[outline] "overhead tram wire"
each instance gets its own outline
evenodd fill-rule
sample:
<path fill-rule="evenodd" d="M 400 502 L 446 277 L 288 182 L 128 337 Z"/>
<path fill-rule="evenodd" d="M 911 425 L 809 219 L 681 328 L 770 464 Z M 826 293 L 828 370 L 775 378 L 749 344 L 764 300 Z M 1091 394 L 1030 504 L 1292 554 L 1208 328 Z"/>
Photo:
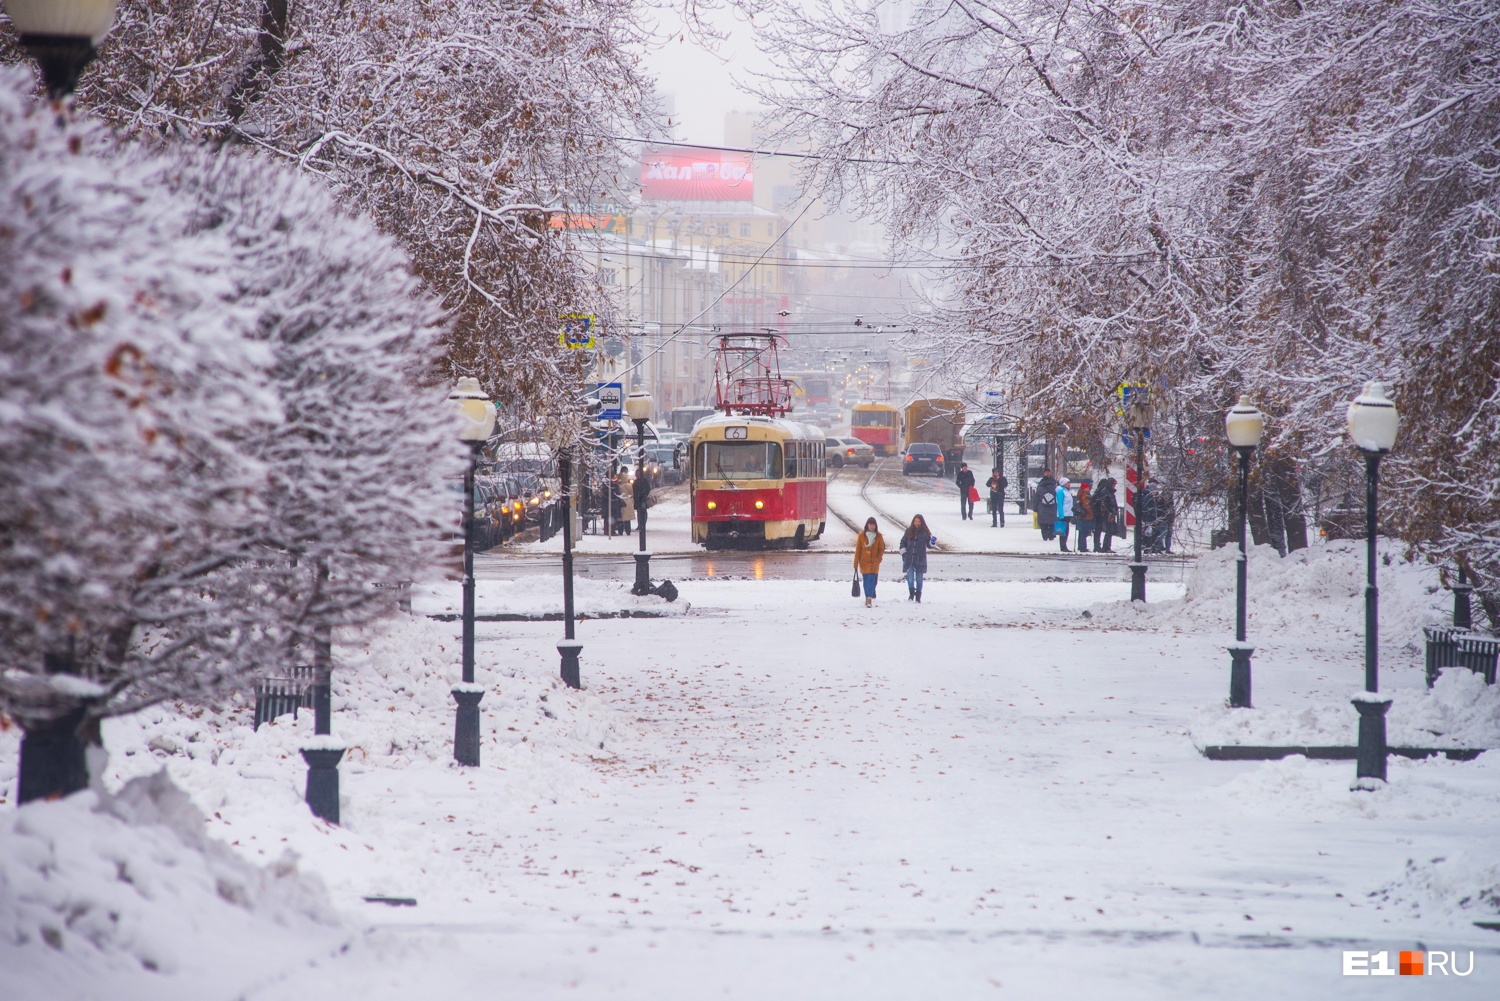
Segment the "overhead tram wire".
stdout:
<path fill-rule="evenodd" d="M 840 157 L 821 154 L 727 146 L 701 143 L 689 143 L 610 135 L 594 136 L 614 141 L 639 143 L 650 146 L 661 146 L 679 148 L 712 150 L 764 156 L 819 160 L 832 160 L 840 162 L 906 166 L 916 166 L 918 162 L 870 158 Z"/>
<path fill-rule="evenodd" d="M 637 370 L 647 360 L 658 354 L 685 332 L 698 320 L 716 306 L 731 292 L 748 279 L 754 270 L 754 266 L 745 268 L 743 272 L 734 282 L 727 286 L 696 314 L 682 324 L 656 347 L 621 372 L 617 376 L 622 379 Z M 815 202 L 809 201 L 767 247 L 761 257 L 765 256 L 792 231 L 795 226 L 812 207 Z"/>

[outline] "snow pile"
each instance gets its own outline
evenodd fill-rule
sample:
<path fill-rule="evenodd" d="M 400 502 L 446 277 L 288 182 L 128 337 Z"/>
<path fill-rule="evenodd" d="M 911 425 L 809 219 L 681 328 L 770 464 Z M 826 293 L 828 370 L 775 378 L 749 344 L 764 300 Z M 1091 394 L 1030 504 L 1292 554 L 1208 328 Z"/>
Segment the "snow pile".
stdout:
<path fill-rule="evenodd" d="M 1313 761 L 1299 756 L 1261 763 L 1224 786 L 1222 795 L 1241 812 L 1254 816 L 1272 816 L 1329 823 L 1338 820 L 1373 820 L 1388 824 L 1395 822 L 1421 822 L 1444 819 L 1485 830 L 1500 807 L 1500 755 L 1485 754 L 1468 763 L 1437 758 L 1414 760 L 1391 758 L 1387 785 L 1375 791 L 1350 791 L 1355 774 L 1354 761 Z"/>
<path fill-rule="evenodd" d="M 480 580 L 476 582 L 475 608 L 478 615 L 516 615 L 539 618 L 549 614 L 561 616 L 564 609 L 560 567 L 557 575 L 527 575 L 514 580 Z M 657 594 L 632 595 L 629 582 L 575 576 L 574 587 L 575 613 L 581 616 L 590 616 L 646 613 L 653 616 L 678 616 L 688 614 L 691 607 L 687 601 L 668 602 Z M 412 587 L 412 609 L 416 614 L 458 616 L 462 610 L 462 591 L 460 581 L 420 583 Z"/>
<path fill-rule="evenodd" d="M 59 801 L 31 803 L 0 818 L 0 958 L 9 997 L 79 996 L 79 985 L 111 982 L 110 998 L 187 996 L 216 982 L 240 982 L 334 947 L 342 933 L 320 882 L 299 873 L 292 855 L 266 868 L 254 867 L 205 833 L 205 818 L 163 771 L 128 782 L 116 795 L 89 790 Z"/>
<path fill-rule="evenodd" d="M 1252 546 L 1248 556 L 1248 641 L 1289 640 L 1321 645 L 1364 635 L 1365 543 L 1341 540 L 1292 552 L 1283 558 L 1270 546 Z M 1093 626 L 1171 632 L 1216 633 L 1232 638 L 1235 618 L 1236 548 L 1226 547 L 1199 556 L 1181 599 L 1151 603 L 1111 602 L 1092 606 L 1088 611 Z M 1378 539 L 1379 624 L 1381 644 L 1420 648 L 1423 625 L 1446 623 L 1451 615 L 1451 596 L 1440 587 L 1436 567 L 1404 560 L 1400 543 Z"/>
<path fill-rule="evenodd" d="M 1408 859 L 1402 876 L 1368 895 L 1381 907 L 1392 907 L 1408 911 L 1413 919 L 1434 914 L 1459 914 L 1474 920 L 1494 921 L 1500 914 L 1500 863 L 1492 859 L 1477 859 L 1461 852 L 1448 856 L 1436 856 L 1424 862 Z"/>
<path fill-rule="evenodd" d="M 313 714 L 307 709 L 252 729 L 252 701 L 240 696 L 218 707 L 160 705 L 103 724 L 109 763 L 103 779 L 111 789 L 164 767 L 204 814 L 212 835 L 255 864 L 270 864 L 291 848 L 324 880 L 336 907 L 364 908 L 363 896 L 420 896 L 423 906 L 472 894 L 472 859 L 529 811 L 545 804 L 597 798 L 615 761 L 615 746 L 634 733 L 634 724 L 592 692 L 567 689 L 558 678 L 558 655 L 549 638 L 515 638 L 488 624 L 476 648 L 476 680 L 486 691 L 481 706 L 482 767 L 463 769 L 453 762 L 455 704 L 449 689 L 460 681 L 460 625 L 417 616 L 399 616 L 334 645 L 333 738 L 348 747 L 340 764 L 341 826 L 333 828 L 313 818 L 303 800 L 307 768 L 298 750 L 312 742 Z M 0 740 L 0 800 L 13 799 L 17 744 L 13 733 Z M 434 828 L 468 812 L 474 817 L 465 831 L 443 836 Z M 585 645 L 585 684 L 604 650 Z M 433 852 L 434 837 L 456 837 L 447 851 Z"/>
<path fill-rule="evenodd" d="M 1482 676 L 1466 669 L 1447 669 L 1441 673 L 1432 689 L 1395 689 L 1386 693 L 1394 700 L 1387 717 L 1387 741 L 1394 746 L 1448 748 L 1500 748 L 1500 686 L 1486 685 Z M 1231 709 L 1221 702 L 1201 710 L 1189 726 L 1192 739 L 1199 748 L 1215 745 L 1296 746 L 1351 746 L 1355 743 L 1357 716 L 1347 697 L 1309 694 L 1302 699 L 1304 704 L 1294 709 Z"/>

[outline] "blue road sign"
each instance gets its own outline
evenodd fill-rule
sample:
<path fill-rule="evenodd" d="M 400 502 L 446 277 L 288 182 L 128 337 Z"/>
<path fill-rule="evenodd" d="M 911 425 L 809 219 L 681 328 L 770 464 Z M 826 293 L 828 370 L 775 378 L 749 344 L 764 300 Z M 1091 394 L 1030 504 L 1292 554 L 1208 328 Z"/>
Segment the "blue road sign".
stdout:
<path fill-rule="evenodd" d="M 623 402 L 624 398 L 623 385 L 619 383 L 598 383 L 597 388 L 597 394 L 601 407 L 596 419 L 607 421 L 620 421 L 623 417 Z"/>

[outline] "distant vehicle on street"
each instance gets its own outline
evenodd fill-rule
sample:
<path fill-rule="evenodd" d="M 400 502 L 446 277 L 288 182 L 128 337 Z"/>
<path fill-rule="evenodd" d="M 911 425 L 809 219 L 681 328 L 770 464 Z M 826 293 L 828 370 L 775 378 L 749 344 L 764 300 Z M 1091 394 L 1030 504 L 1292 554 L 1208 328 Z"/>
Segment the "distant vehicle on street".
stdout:
<path fill-rule="evenodd" d="M 962 431 L 966 422 L 965 410 L 961 401 L 941 398 L 925 398 L 913 401 L 905 408 L 903 426 L 903 445 L 908 447 L 917 442 L 938 445 L 946 463 L 955 467 L 963 459 L 964 443 Z"/>
<path fill-rule="evenodd" d="M 717 413 L 716 408 L 704 406 L 688 406 L 672 409 L 669 419 L 670 430 L 681 435 L 687 435 L 691 434 L 696 423 L 703 418 Z"/>
<path fill-rule="evenodd" d="M 937 444 L 918 442 L 908 446 L 905 452 L 902 467 L 903 475 L 912 475 L 916 473 L 928 473 L 941 477 L 945 474 L 945 461 L 942 449 Z"/>
<path fill-rule="evenodd" d="M 825 439 L 826 455 L 830 466 L 837 468 L 850 464 L 868 468 L 873 462 L 875 454 L 874 449 L 867 443 L 857 438 L 848 437 L 842 438 L 830 437 Z"/>
<path fill-rule="evenodd" d="M 676 440 L 648 442 L 646 446 L 647 462 L 646 469 L 653 483 L 674 485 L 682 483 L 686 477 L 683 469 L 682 455 L 685 450 L 684 438 Z"/>
<path fill-rule="evenodd" d="M 722 415 L 700 422 L 691 438 L 691 502 L 693 540 L 709 548 L 754 548 L 790 545 L 800 549 L 823 534 L 826 524 L 826 464 L 824 434 L 813 425 L 774 417 Z"/>
<path fill-rule="evenodd" d="M 887 403 L 865 402 L 854 406 L 851 415 L 851 435 L 869 444 L 877 455 L 886 456 L 897 454 L 898 449 L 898 427 L 899 413 L 895 407 Z"/>

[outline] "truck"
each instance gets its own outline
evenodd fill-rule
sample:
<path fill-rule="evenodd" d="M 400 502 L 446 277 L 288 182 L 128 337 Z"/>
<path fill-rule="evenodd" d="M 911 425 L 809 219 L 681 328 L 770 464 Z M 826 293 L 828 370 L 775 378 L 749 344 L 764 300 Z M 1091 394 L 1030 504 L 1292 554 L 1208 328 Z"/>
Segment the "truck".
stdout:
<path fill-rule="evenodd" d="M 902 444 L 903 450 L 915 443 L 935 444 L 941 447 L 947 468 L 956 469 L 963 458 L 965 443 L 961 432 L 967 419 L 963 405 L 959 400 L 937 398 L 921 398 L 908 403 L 903 413 Z"/>

